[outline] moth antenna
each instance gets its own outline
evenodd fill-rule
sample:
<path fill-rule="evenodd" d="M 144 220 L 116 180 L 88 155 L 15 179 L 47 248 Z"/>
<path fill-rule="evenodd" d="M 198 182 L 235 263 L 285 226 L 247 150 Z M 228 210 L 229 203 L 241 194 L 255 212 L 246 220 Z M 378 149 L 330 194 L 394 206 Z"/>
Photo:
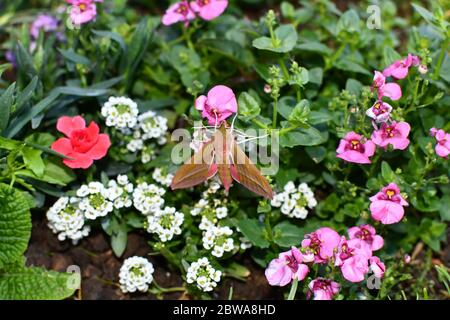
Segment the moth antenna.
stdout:
<path fill-rule="evenodd" d="M 233 132 L 234 128 L 234 124 L 237 117 L 237 112 L 233 118 L 231 125 L 231 132 Z"/>
<path fill-rule="evenodd" d="M 262 138 L 264 138 L 270 135 L 268 134 L 265 135 L 256 137 L 253 137 L 239 141 L 236 143 L 239 144 L 246 143 L 246 142 L 259 139 Z"/>

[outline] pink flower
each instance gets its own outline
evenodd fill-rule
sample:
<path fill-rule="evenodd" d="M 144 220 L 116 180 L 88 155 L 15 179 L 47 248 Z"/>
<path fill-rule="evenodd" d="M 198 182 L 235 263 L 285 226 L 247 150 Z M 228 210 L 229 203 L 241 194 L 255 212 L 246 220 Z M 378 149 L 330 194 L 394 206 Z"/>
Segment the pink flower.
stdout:
<path fill-rule="evenodd" d="M 357 238 L 349 240 L 346 240 L 345 237 L 342 237 L 335 256 L 335 265 L 340 267 L 343 275 L 345 279 L 351 282 L 359 282 L 365 279 L 365 274 L 369 271 L 369 267 L 368 260 L 372 255 L 372 251 L 370 247 L 363 241 Z"/>
<path fill-rule="evenodd" d="M 354 132 L 348 132 L 344 138 L 340 140 L 340 143 L 336 151 L 338 153 L 337 157 L 342 159 L 348 162 L 363 164 L 367 164 L 371 163 L 369 157 L 373 156 L 376 148 L 374 143 L 370 140 L 364 142 L 363 136 L 360 135 Z"/>
<path fill-rule="evenodd" d="M 371 203 L 370 208 L 372 218 L 384 224 L 391 224 L 399 222 L 403 218 L 404 212 L 403 206 L 409 206 L 405 199 L 401 196 L 400 191 L 398 187 L 395 183 L 391 183 L 387 186 L 382 188 L 380 192 L 370 198 Z"/>
<path fill-rule="evenodd" d="M 380 129 L 373 132 L 371 139 L 375 144 L 381 147 L 387 148 L 389 144 L 393 146 L 393 149 L 403 150 L 407 148 L 410 142 L 408 137 L 410 130 L 410 125 L 406 122 L 398 122 L 393 121 L 389 126 L 387 123 L 382 123 Z"/>
<path fill-rule="evenodd" d="M 111 144 L 108 134 L 99 134 L 99 128 L 97 124 L 93 122 L 87 127 L 84 119 L 80 116 L 71 117 L 63 116 L 57 120 L 57 130 L 65 134 L 67 138 L 61 138 L 55 141 L 50 147 L 55 151 L 71 159 L 64 159 L 63 163 L 72 169 L 81 168 L 86 169 L 92 165 L 94 160 L 99 160 L 105 156 Z"/>
<path fill-rule="evenodd" d="M 70 11 L 70 16 L 72 23 L 76 25 L 80 25 L 88 22 L 94 19 L 97 15 L 97 10 L 95 2 L 103 2 L 103 0 L 66 0 L 72 7 Z"/>
<path fill-rule="evenodd" d="M 188 1 L 184 0 L 174 4 L 169 7 L 162 18 L 162 23 L 167 26 L 179 22 L 184 22 L 186 27 L 189 25 L 189 21 L 195 19 L 195 14 L 189 5 Z"/>
<path fill-rule="evenodd" d="M 373 256 L 369 259 L 370 265 L 370 270 L 374 273 L 375 277 L 380 278 L 381 278 L 384 276 L 385 270 L 385 266 L 383 262 L 381 262 L 379 258 L 375 256 Z"/>
<path fill-rule="evenodd" d="M 309 269 L 307 265 L 303 264 L 303 259 L 302 254 L 297 248 L 293 247 L 289 251 L 280 253 L 278 258 L 271 261 L 268 267 L 265 272 L 265 275 L 270 285 L 275 286 L 284 286 L 290 283 L 294 279 L 303 280 L 309 272 Z"/>
<path fill-rule="evenodd" d="M 331 280 L 322 278 L 313 279 L 308 286 L 309 290 L 307 296 L 308 300 L 313 293 L 314 296 L 314 300 L 332 300 L 335 295 L 339 293 L 340 288 L 339 284 Z"/>
<path fill-rule="evenodd" d="M 46 32 L 56 31 L 58 27 L 58 20 L 55 18 L 49 15 L 41 14 L 33 22 L 30 28 L 30 35 L 35 39 L 37 39 L 39 35 L 39 31 L 42 29 L 45 33 Z"/>
<path fill-rule="evenodd" d="M 228 0 L 195 0 L 190 3 L 191 7 L 194 12 L 198 13 L 201 18 L 205 20 L 212 20 L 216 18 L 222 14 L 228 5 Z"/>
<path fill-rule="evenodd" d="M 214 87 L 209 91 L 207 96 L 202 95 L 197 98 L 195 104 L 196 109 L 202 112 L 202 117 L 207 118 L 210 125 L 220 126 L 221 123 L 234 113 L 236 113 L 238 108 L 236 98 L 232 90 L 224 85 L 219 85 Z"/>
<path fill-rule="evenodd" d="M 373 119 L 378 123 L 381 122 L 385 122 L 389 119 L 391 111 L 393 109 L 391 105 L 380 100 L 377 100 L 371 108 L 370 108 L 366 111 L 366 115 Z"/>
<path fill-rule="evenodd" d="M 372 87 L 372 88 L 376 88 L 378 93 L 378 99 L 381 100 L 384 96 L 388 97 L 392 100 L 397 100 L 401 98 L 402 94 L 401 87 L 396 83 L 386 83 L 386 78 L 381 72 L 377 71 L 375 71 L 374 76 Z"/>
<path fill-rule="evenodd" d="M 405 254 L 404 257 L 404 261 L 407 265 L 408 264 L 411 262 L 411 256 L 407 254 Z"/>
<path fill-rule="evenodd" d="M 332 229 L 327 227 L 323 227 L 310 234 L 307 234 L 301 244 L 302 248 L 306 249 L 304 254 L 314 254 L 314 259 L 315 263 L 323 263 L 327 262 L 329 258 L 333 257 L 334 253 L 334 249 L 338 246 L 340 241 L 340 237 L 338 233 Z"/>
<path fill-rule="evenodd" d="M 430 131 L 430 135 L 436 138 L 437 142 L 435 149 L 437 155 L 444 158 L 448 158 L 448 157 L 450 153 L 450 134 L 441 129 L 431 128 Z"/>
<path fill-rule="evenodd" d="M 371 251 L 376 251 L 383 247 L 384 243 L 384 239 L 380 236 L 376 234 L 376 231 L 374 227 L 370 225 L 363 225 L 357 226 L 348 229 L 349 239 L 358 239 L 362 241 L 368 245 Z"/>
<path fill-rule="evenodd" d="M 397 79 L 404 79 L 408 74 L 409 68 L 412 66 L 416 66 L 420 64 L 420 59 L 416 56 L 409 54 L 408 55 L 405 59 L 404 59 L 396 61 L 385 69 L 384 68 L 383 74 L 386 78 L 387 77 L 391 76 Z"/>

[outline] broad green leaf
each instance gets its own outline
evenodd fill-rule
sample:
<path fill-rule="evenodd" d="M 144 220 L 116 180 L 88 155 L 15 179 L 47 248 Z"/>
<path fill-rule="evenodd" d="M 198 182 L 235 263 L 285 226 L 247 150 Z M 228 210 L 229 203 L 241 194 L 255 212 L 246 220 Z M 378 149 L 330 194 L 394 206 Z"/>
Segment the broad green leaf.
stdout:
<path fill-rule="evenodd" d="M 0 182 L 0 270 L 6 265 L 17 261 L 23 254 L 26 250 L 31 233 L 31 224 L 30 203 L 28 198 L 20 191 Z"/>
<path fill-rule="evenodd" d="M 313 127 L 307 128 L 299 128 L 282 135 L 280 138 L 280 146 L 288 148 L 298 146 L 312 146 L 321 144 L 325 142 L 326 140 L 322 135 L 319 130 Z"/>
<path fill-rule="evenodd" d="M 238 43 L 234 41 L 223 39 L 204 39 L 198 42 L 198 46 L 204 47 L 211 51 L 222 55 L 226 57 L 239 64 L 247 66 L 252 66 L 254 62 L 254 58 L 251 52 L 243 47 Z"/>
<path fill-rule="evenodd" d="M 42 151 L 40 150 L 29 147 L 25 147 L 21 150 L 24 162 L 24 163 L 36 176 L 41 177 L 44 173 L 45 165 L 41 157 Z"/>
<path fill-rule="evenodd" d="M 305 147 L 305 150 L 306 152 L 315 163 L 319 163 L 325 158 L 327 151 L 325 147 L 321 146 L 313 146 L 309 147 Z"/>
<path fill-rule="evenodd" d="M 256 219 L 243 219 L 238 222 L 238 226 L 241 232 L 254 246 L 262 248 L 268 248 L 270 244 L 268 240 L 264 237 L 265 231 L 263 224 Z"/>
<path fill-rule="evenodd" d="M 288 118 L 289 122 L 294 125 L 299 126 L 306 125 L 308 121 L 308 117 L 310 112 L 310 104 L 308 100 L 304 99 L 303 99 L 295 106 Z"/>
<path fill-rule="evenodd" d="M 351 78 L 347 80 L 346 85 L 346 90 L 357 97 L 360 95 L 362 87 L 363 87 L 362 83 L 357 80 Z"/>
<path fill-rule="evenodd" d="M 323 43 L 311 41 L 312 42 L 307 42 L 296 45 L 295 49 L 302 51 L 306 51 L 315 52 L 326 56 L 330 56 L 333 52 L 334 51 L 324 44 Z"/>
<path fill-rule="evenodd" d="M 298 37 L 297 33 L 295 29 L 292 25 L 282 25 L 275 29 L 274 33 L 276 39 L 273 40 L 269 37 L 261 37 L 253 40 L 253 46 L 261 50 L 266 50 L 278 53 L 284 53 L 288 52 L 292 50 L 296 44 Z"/>
<path fill-rule="evenodd" d="M 381 174 L 383 178 L 384 182 L 388 184 L 396 181 L 396 176 L 395 174 L 388 163 L 385 161 L 383 161 L 381 167 Z"/>
<path fill-rule="evenodd" d="M 118 43 L 122 50 L 125 52 L 127 51 L 127 47 L 124 40 L 121 35 L 120 35 L 117 33 L 109 31 L 97 30 L 92 30 L 92 33 L 100 37 L 104 37 L 109 38 L 113 40 Z"/>
<path fill-rule="evenodd" d="M 360 33 L 360 19 L 357 12 L 355 10 L 351 9 L 342 14 L 338 21 L 337 26 L 336 24 L 335 34 L 342 38 L 347 39 L 355 35 Z"/>
<path fill-rule="evenodd" d="M 48 271 L 39 267 L 26 267 L 17 265 L 0 272 L 0 300 L 61 300 L 71 296 L 80 285 L 81 278 L 79 273 L 61 273 L 53 271 Z"/>
<path fill-rule="evenodd" d="M 259 115 L 260 113 L 260 108 L 259 104 L 253 96 L 246 92 L 242 92 L 239 96 L 238 100 L 239 110 L 239 114 L 249 120 Z"/>
<path fill-rule="evenodd" d="M 357 63 L 346 59 L 340 59 L 335 65 L 335 67 L 341 70 L 358 73 L 367 75 L 371 75 L 371 74 L 368 70 Z"/>
<path fill-rule="evenodd" d="M 274 236 L 274 242 L 280 246 L 283 247 L 299 246 L 304 236 L 303 230 L 297 226 L 292 224 L 288 221 L 283 221 L 277 225 L 273 228 Z"/>
<path fill-rule="evenodd" d="M 122 224 L 117 230 L 113 230 L 113 232 L 111 236 L 111 246 L 114 253 L 117 257 L 118 257 L 122 256 L 127 246 L 128 233 L 127 231 L 126 224 Z"/>
<path fill-rule="evenodd" d="M 64 186 L 75 180 L 76 176 L 71 169 L 70 169 L 63 164 L 58 162 L 61 161 L 53 158 L 53 162 L 48 159 L 44 159 L 45 167 L 43 176 L 38 176 L 30 170 L 20 170 L 16 172 L 17 175 L 31 178 L 35 179 L 52 184 L 56 184 L 59 185 Z"/>

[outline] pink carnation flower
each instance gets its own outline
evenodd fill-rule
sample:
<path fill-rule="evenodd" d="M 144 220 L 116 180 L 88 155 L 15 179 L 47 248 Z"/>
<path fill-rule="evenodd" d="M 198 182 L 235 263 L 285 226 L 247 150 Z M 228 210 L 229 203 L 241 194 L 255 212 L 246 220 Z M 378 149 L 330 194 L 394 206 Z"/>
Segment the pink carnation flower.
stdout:
<path fill-rule="evenodd" d="M 376 123 L 385 122 L 390 118 L 390 114 L 392 110 L 393 109 L 391 105 L 380 100 L 377 100 L 371 108 L 370 108 L 366 111 L 366 115 L 373 119 Z"/>
<path fill-rule="evenodd" d="M 197 110 L 202 111 L 202 117 L 207 119 L 210 125 L 220 126 L 221 123 L 234 113 L 236 113 L 238 108 L 236 98 L 232 90 L 224 85 L 219 85 L 214 87 L 209 91 L 207 96 L 203 95 L 200 96 L 196 99 L 195 106 Z"/>
<path fill-rule="evenodd" d="M 379 221 L 384 224 L 391 224 L 399 222 L 403 218 L 404 214 L 404 206 L 409 206 L 405 199 L 401 196 L 400 191 L 398 187 L 395 183 L 391 183 L 387 186 L 382 188 L 380 192 L 370 198 L 371 203 L 370 206 L 371 215 L 374 220 Z"/>
<path fill-rule="evenodd" d="M 394 121 L 389 125 L 386 123 L 381 124 L 381 129 L 374 131 L 370 139 L 377 145 L 384 148 L 387 148 L 389 144 L 393 146 L 393 149 L 403 150 L 407 148 L 410 142 L 408 137 L 410 130 L 410 125 L 406 122 L 400 122 L 398 123 Z"/>
<path fill-rule="evenodd" d="M 265 271 L 265 275 L 270 285 L 275 286 L 284 286 L 290 283 L 294 279 L 303 280 L 309 272 L 308 266 L 304 263 L 302 254 L 297 248 L 293 247 L 289 251 L 280 253 L 278 258 L 271 261 L 268 267 Z"/>
<path fill-rule="evenodd" d="M 195 14 L 189 5 L 188 1 L 184 0 L 174 4 L 169 7 L 162 18 L 162 23 L 167 26 L 176 23 L 180 22 L 184 22 L 186 27 L 189 25 L 189 21 L 195 19 Z"/>
<path fill-rule="evenodd" d="M 327 262 L 329 258 L 333 257 L 334 253 L 334 249 L 338 246 L 340 241 L 340 237 L 338 233 L 332 229 L 327 227 L 323 227 L 310 234 L 307 234 L 301 244 L 301 245 L 305 250 L 305 254 L 314 254 L 314 263 L 323 263 Z M 306 260 L 311 261 L 311 258 Z"/>
<path fill-rule="evenodd" d="M 372 88 L 376 88 L 378 93 L 378 99 L 380 100 L 385 96 L 389 98 L 394 101 L 400 99 L 402 95 L 401 87 L 396 83 L 386 83 L 386 78 L 381 72 L 377 71 L 375 71 L 374 76 L 372 87 Z"/>
<path fill-rule="evenodd" d="M 70 16 L 72 23 L 76 25 L 80 25 L 88 22 L 94 19 L 97 15 L 96 2 L 103 2 L 103 0 L 65 0 L 72 5 L 70 12 Z"/>
<path fill-rule="evenodd" d="M 196 0 L 190 2 L 191 7 L 193 11 L 197 13 L 202 19 L 207 20 L 212 20 L 218 17 L 224 12 L 228 5 L 228 0 Z"/>
<path fill-rule="evenodd" d="M 383 75 L 386 77 L 392 76 L 396 79 L 403 79 L 408 75 L 409 69 L 412 66 L 416 66 L 420 64 L 420 59 L 416 56 L 411 54 L 407 54 L 409 55 L 404 59 L 403 59 L 396 61 L 389 66 L 385 69 L 383 71 Z"/>
<path fill-rule="evenodd" d="M 448 157 L 450 153 L 450 134 L 441 129 L 431 128 L 430 131 L 431 136 L 435 137 L 437 141 L 437 143 L 435 149 L 437 155 L 444 158 L 448 158 Z"/>
<path fill-rule="evenodd" d="M 379 235 L 377 235 L 374 227 L 370 225 L 363 225 L 357 226 L 348 229 L 349 239 L 358 239 L 367 244 L 371 251 L 376 251 L 383 247 L 384 243 L 384 239 Z"/>
<path fill-rule="evenodd" d="M 364 142 L 363 136 L 360 135 L 354 132 L 348 132 L 344 138 L 340 140 L 340 143 L 336 151 L 338 153 L 337 157 L 349 162 L 363 164 L 370 164 L 371 162 L 369 158 L 374 155 L 376 147 L 374 143 L 369 140 Z"/>
<path fill-rule="evenodd" d="M 313 279 L 308 286 L 309 290 L 307 294 L 308 300 L 313 294 L 315 300 L 332 300 L 334 296 L 338 294 L 340 289 L 340 285 L 332 280 L 322 278 Z"/>

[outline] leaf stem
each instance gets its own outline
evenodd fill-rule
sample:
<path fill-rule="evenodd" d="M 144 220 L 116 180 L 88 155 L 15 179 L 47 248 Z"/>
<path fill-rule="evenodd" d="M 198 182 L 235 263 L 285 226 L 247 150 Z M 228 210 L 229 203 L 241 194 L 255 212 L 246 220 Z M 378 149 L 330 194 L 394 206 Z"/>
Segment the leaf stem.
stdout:
<path fill-rule="evenodd" d="M 278 61 L 280 66 L 283 73 L 283 75 L 285 79 L 285 81 L 289 81 L 290 76 L 285 63 L 283 59 L 281 57 Z"/>
<path fill-rule="evenodd" d="M 297 291 L 298 285 L 298 278 L 294 278 L 292 283 L 291 287 L 287 300 L 294 300 Z"/>

